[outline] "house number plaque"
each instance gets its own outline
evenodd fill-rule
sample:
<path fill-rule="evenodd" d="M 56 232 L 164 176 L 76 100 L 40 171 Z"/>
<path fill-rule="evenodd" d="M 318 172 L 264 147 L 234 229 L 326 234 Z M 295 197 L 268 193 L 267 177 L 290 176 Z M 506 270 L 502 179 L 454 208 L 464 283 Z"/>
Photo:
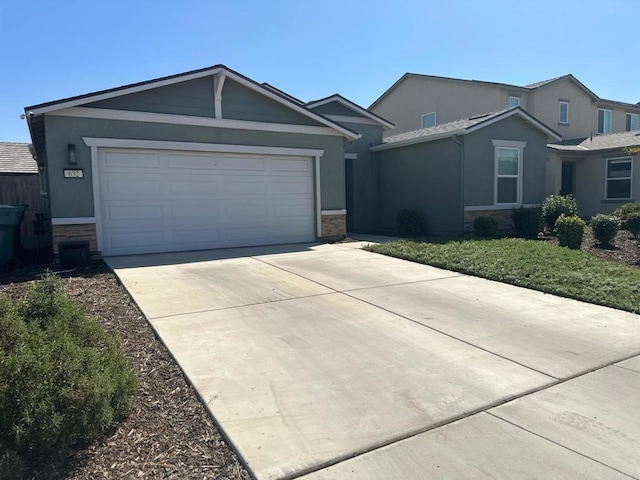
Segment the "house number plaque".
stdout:
<path fill-rule="evenodd" d="M 84 174 L 83 169 L 65 169 L 63 170 L 64 176 L 64 178 L 84 178 Z"/>

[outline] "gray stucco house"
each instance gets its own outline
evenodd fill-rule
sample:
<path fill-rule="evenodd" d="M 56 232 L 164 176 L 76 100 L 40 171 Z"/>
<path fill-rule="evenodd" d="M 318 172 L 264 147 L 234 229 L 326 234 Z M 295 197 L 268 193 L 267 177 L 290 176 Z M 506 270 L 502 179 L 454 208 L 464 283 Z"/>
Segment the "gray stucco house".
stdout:
<path fill-rule="evenodd" d="M 522 206 L 540 205 L 545 196 L 545 186 L 547 157 L 546 146 L 548 141 L 560 141 L 560 135 L 519 107 L 497 112 L 474 116 L 464 119 L 386 137 L 383 144 L 370 148 L 375 153 L 378 163 L 380 206 L 380 226 L 382 230 L 394 231 L 397 212 L 404 208 L 419 211 L 427 219 L 429 232 L 433 234 L 456 234 L 471 230 L 474 219 L 479 216 L 497 217 L 501 230 L 510 230 L 512 209 Z"/>
<path fill-rule="evenodd" d="M 296 242 L 342 237 L 346 232 L 346 212 L 344 144 L 361 138 L 359 134 L 267 84 L 258 83 L 222 65 L 27 107 L 25 112 L 38 161 L 45 166 L 54 248 L 63 240 L 89 240 L 92 251 L 115 255 Z"/>
<path fill-rule="evenodd" d="M 560 142 L 561 136 L 519 106 L 394 135 L 391 122 L 337 94 L 306 103 L 266 83 L 260 84 L 222 65 L 27 107 L 25 111 L 36 155 L 45 172 L 54 250 L 65 240 L 86 240 L 92 249 L 106 256 L 297 242 L 342 238 L 347 232 L 394 232 L 396 212 L 406 207 L 424 213 L 432 234 L 456 234 L 470 229 L 474 218 L 481 215 L 497 216 L 506 230 L 513 207 L 539 204 L 545 196 L 547 142 Z"/>

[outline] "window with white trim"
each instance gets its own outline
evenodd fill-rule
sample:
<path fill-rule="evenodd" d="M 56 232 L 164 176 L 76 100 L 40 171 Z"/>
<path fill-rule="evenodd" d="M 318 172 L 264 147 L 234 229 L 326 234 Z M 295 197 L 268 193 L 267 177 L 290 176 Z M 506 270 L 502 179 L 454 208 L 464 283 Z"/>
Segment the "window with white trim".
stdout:
<path fill-rule="evenodd" d="M 611 158 L 606 160 L 606 174 L 605 199 L 610 200 L 626 200 L 631 199 L 632 171 L 632 157 L 626 157 L 624 158 Z"/>
<path fill-rule="evenodd" d="M 522 204 L 522 199 L 523 179 L 522 174 L 523 152 L 526 142 L 519 141 L 497 140 L 492 140 L 495 150 L 495 164 L 494 205 L 517 205 Z"/>
<path fill-rule="evenodd" d="M 516 96 L 509 96 L 509 108 L 520 106 L 520 97 Z"/>
<path fill-rule="evenodd" d="M 637 131 L 638 129 L 638 123 L 639 116 L 638 114 L 630 113 L 626 113 L 626 131 Z"/>
<path fill-rule="evenodd" d="M 611 134 L 612 111 L 607 109 L 598 109 L 598 127 L 597 132 L 600 134 Z"/>
<path fill-rule="evenodd" d="M 568 124 L 569 122 L 569 103 L 566 101 L 559 101 L 559 123 L 564 124 Z"/>
<path fill-rule="evenodd" d="M 422 115 L 422 128 L 426 128 L 435 126 L 436 124 L 436 112 L 430 112 L 430 113 Z"/>

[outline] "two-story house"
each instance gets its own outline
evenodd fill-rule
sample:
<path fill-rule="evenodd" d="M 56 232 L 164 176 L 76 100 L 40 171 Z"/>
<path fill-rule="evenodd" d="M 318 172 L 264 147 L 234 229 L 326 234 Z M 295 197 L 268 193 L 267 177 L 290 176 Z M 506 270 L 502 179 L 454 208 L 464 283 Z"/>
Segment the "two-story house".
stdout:
<path fill-rule="evenodd" d="M 562 142 L 549 144 L 547 155 L 547 171 L 546 190 L 548 194 L 574 194 L 578 201 L 580 214 L 586 217 L 599 213 L 606 213 L 633 199 L 640 190 L 640 174 L 632 175 L 640 166 L 640 156 L 626 153 L 625 147 L 640 145 L 639 127 L 640 103 L 628 103 L 601 98 L 570 74 L 523 86 L 407 73 L 378 98 L 368 109 L 374 113 L 388 119 L 396 125 L 393 134 L 436 126 L 490 112 L 494 112 L 519 106 L 562 136 Z"/>

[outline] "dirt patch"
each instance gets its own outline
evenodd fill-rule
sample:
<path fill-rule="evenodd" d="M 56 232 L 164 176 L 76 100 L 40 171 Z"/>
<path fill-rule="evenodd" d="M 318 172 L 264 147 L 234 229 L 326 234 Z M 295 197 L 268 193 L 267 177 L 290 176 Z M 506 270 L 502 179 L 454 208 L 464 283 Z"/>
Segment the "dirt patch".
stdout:
<path fill-rule="evenodd" d="M 203 406 L 162 343 L 156 337 L 145 318 L 115 277 L 103 263 L 97 262 L 89 269 L 63 273 L 65 291 L 86 308 L 107 331 L 117 334 L 121 339 L 124 351 L 136 369 L 140 384 L 140 392 L 129 417 L 112 433 L 100 441 L 79 452 L 72 462 L 68 479 L 158 478 L 175 479 L 250 479 L 249 475 L 234 453 L 224 441 Z M 24 268 L 0 277 L 0 295 L 21 296 L 40 269 Z"/>

